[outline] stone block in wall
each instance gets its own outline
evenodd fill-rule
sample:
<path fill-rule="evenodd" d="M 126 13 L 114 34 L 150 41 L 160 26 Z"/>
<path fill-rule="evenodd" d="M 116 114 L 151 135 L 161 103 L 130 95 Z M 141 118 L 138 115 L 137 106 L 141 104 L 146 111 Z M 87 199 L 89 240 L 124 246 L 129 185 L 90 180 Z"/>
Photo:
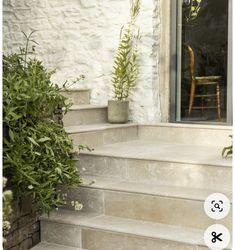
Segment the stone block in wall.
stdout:
<path fill-rule="evenodd" d="M 11 227 L 9 231 L 9 234 L 16 230 L 18 227 L 18 221 L 13 222 L 11 223 Z"/>
<path fill-rule="evenodd" d="M 11 225 L 12 223 L 12 222 L 16 221 L 20 216 L 19 201 L 20 200 L 16 200 L 12 202 L 12 207 L 13 213 L 11 215 Z"/>
<path fill-rule="evenodd" d="M 29 196 L 25 197 L 22 197 L 20 203 L 20 212 L 21 216 L 23 216 L 31 213 L 32 211 L 32 198 Z"/>
<path fill-rule="evenodd" d="M 21 228 L 28 224 L 32 224 L 31 225 L 35 223 L 37 221 L 37 217 L 27 216 L 23 216 L 25 217 L 21 217 L 18 222 L 18 227 Z"/>
<path fill-rule="evenodd" d="M 19 230 L 18 232 L 17 230 L 13 232 L 6 236 L 6 240 L 7 240 L 5 244 L 4 245 L 4 249 L 10 249 L 15 246 L 18 245 L 19 234 Z"/>
<path fill-rule="evenodd" d="M 18 236 L 19 242 L 21 242 L 29 237 L 30 237 L 30 225 L 26 225 L 26 226 L 19 228 L 19 238 Z"/>
<path fill-rule="evenodd" d="M 22 199 L 15 200 L 12 204 L 13 211 L 11 219 L 11 229 L 8 235 L 5 236 L 7 241 L 4 245 L 4 250 L 29 250 L 33 246 L 40 242 L 40 231 L 39 216 L 36 210 L 32 206 L 32 199 L 29 197 L 25 197 Z"/>
<path fill-rule="evenodd" d="M 22 250 L 28 250 L 33 246 L 37 244 L 40 240 L 39 223 L 35 223 L 32 225 L 33 224 L 29 224 L 21 228 L 19 228 L 13 232 L 9 234 L 6 238 L 7 238 L 7 241 L 5 245 L 4 243 L 4 249 L 11 250 L 15 249 L 14 248 Z"/>

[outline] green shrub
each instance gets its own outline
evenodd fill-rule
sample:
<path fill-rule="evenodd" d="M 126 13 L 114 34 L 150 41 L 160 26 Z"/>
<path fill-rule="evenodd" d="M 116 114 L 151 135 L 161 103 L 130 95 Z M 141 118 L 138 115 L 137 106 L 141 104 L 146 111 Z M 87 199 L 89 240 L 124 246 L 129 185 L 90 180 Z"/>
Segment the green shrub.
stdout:
<path fill-rule="evenodd" d="M 42 62 L 29 56 L 34 48 L 29 53 L 28 42 L 33 42 L 30 35 L 27 39 L 26 47 L 19 52 L 3 57 L 3 117 L 5 132 L 3 157 L 4 163 L 3 167 L 4 175 L 8 178 L 9 184 L 12 188 L 15 197 L 19 197 L 31 195 L 37 209 L 42 212 L 49 212 L 52 207 L 56 207 L 63 203 L 62 195 L 57 190 L 57 186 L 61 184 L 67 187 L 73 186 L 77 186 L 81 183 L 81 179 L 77 171 L 76 162 L 72 154 L 74 150 L 72 142 L 61 125 L 57 124 L 53 119 L 53 114 L 58 108 L 66 111 L 71 104 L 67 104 L 65 97 L 60 94 L 60 88 L 52 83 L 50 79 L 53 72 L 48 71 L 44 66 Z"/>

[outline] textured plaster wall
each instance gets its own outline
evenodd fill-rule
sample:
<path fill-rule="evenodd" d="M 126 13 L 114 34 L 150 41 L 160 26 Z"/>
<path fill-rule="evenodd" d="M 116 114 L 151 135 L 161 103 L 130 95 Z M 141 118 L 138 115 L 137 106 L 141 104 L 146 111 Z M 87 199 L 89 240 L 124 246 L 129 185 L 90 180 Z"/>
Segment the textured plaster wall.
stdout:
<path fill-rule="evenodd" d="M 54 83 L 62 84 L 66 80 L 71 80 L 83 73 L 86 77 L 85 81 L 78 87 L 88 87 L 92 89 L 91 102 L 99 104 L 106 104 L 108 99 L 112 96 L 111 87 L 111 74 L 113 63 L 113 59 L 118 43 L 119 34 L 121 26 L 128 20 L 129 14 L 129 0 L 13 0 L 3 0 L 3 47 L 5 54 L 16 50 L 17 48 L 24 45 L 24 41 L 21 31 L 28 33 L 33 30 L 37 30 L 33 38 L 39 43 L 37 50 L 38 57 L 43 60 L 46 66 L 57 71 L 53 78 Z M 138 21 L 142 35 L 142 39 L 139 47 L 140 53 L 140 72 L 138 86 L 131 97 L 131 118 L 135 121 L 144 123 L 160 121 L 161 117 L 159 98 L 159 63 L 160 31 L 160 0 L 142 0 L 141 12 Z"/>

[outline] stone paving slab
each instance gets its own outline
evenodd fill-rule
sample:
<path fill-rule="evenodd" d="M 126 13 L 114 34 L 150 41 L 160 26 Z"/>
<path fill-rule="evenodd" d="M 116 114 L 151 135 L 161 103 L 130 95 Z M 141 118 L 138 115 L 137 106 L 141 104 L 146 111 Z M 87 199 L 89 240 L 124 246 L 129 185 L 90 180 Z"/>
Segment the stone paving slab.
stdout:
<path fill-rule="evenodd" d="M 84 154 L 91 155 L 99 155 L 113 157 L 137 159 L 154 160 L 170 162 L 174 162 L 191 164 L 210 165 L 217 166 L 232 167 L 232 159 L 224 159 L 221 155 L 222 150 L 220 147 L 204 146 L 161 141 L 143 140 L 133 140 L 131 141 L 118 143 L 97 147 L 95 151 L 88 153 Z"/>

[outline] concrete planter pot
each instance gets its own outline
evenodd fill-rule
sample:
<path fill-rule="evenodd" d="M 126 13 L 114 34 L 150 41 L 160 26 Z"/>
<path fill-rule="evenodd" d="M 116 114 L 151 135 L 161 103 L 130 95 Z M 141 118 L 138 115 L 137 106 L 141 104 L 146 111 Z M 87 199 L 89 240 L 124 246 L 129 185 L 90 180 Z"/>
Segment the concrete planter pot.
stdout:
<path fill-rule="evenodd" d="M 108 103 L 108 121 L 111 123 L 124 123 L 128 122 L 128 117 L 129 105 L 129 101 L 125 101 L 109 100 Z"/>

